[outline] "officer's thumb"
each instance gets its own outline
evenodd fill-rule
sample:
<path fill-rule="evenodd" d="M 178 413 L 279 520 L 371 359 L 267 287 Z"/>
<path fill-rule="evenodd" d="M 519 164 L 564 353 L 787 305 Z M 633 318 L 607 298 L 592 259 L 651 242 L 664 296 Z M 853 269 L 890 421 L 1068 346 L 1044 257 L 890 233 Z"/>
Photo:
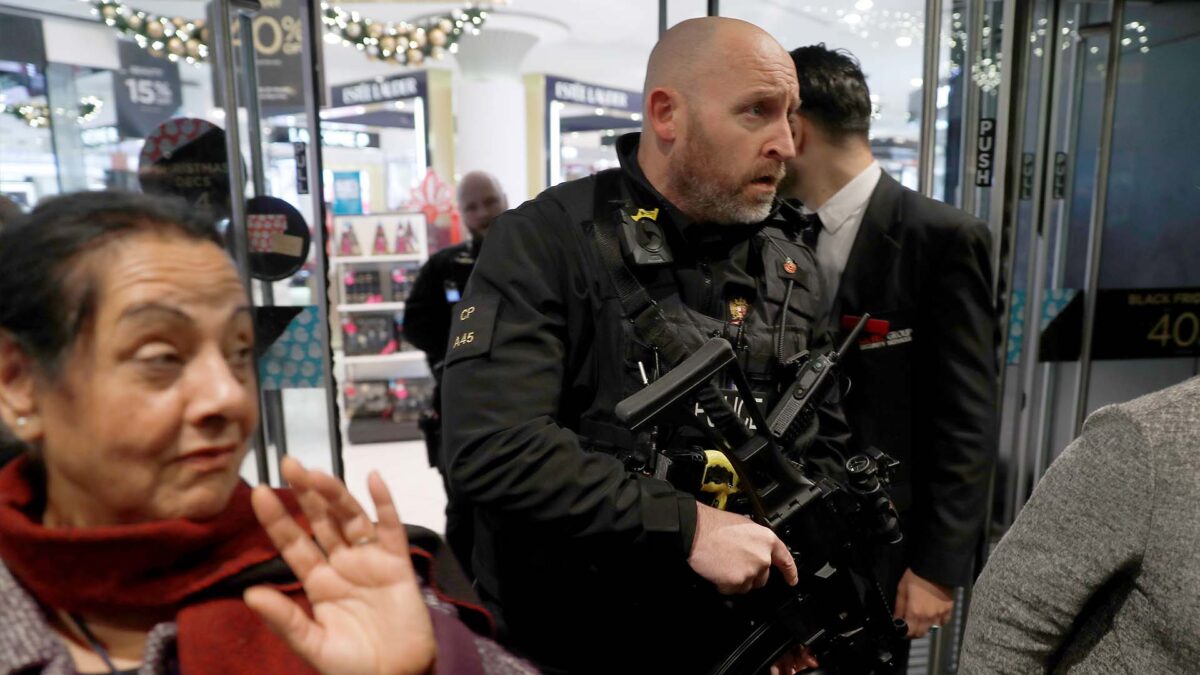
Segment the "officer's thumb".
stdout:
<path fill-rule="evenodd" d="M 772 548 L 772 564 L 782 572 L 785 580 L 789 586 L 795 586 L 798 582 L 798 572 L 796 564 L 793 557 L 784 544 L 778 537 L 775 537 Z"/>

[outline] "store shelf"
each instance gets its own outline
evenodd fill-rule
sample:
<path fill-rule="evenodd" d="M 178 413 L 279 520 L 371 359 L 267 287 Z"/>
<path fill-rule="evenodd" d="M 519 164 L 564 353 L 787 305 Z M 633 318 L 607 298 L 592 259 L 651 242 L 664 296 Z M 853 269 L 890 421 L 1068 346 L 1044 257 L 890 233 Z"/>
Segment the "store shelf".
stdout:
<path fill-rule="evenodd" d="M 412 254 L 396 254 L 364 256 L 338 256 L 331 258 L 334 264 L 387 263 L 385 262 L 423 262 L 424 258 L 421 254 L 414 253 Z"/>
<path fill-rule="evenodd" d="M 347 365 L 362 365 L 404 362 L 424 362 L 424 353 L 420 351 L 406 351 L 383 355 L 372 355 L 346 356 L 342 358 L 343 362 Z"/>
<path fill-rule="evenodd" d="M 402 311 L 405 306 L 405 302 L 382 302 L 378 303 L 342 304 L 337 306 L 338 311 L 344 313 L 360 312 L 385 311 Z"/>

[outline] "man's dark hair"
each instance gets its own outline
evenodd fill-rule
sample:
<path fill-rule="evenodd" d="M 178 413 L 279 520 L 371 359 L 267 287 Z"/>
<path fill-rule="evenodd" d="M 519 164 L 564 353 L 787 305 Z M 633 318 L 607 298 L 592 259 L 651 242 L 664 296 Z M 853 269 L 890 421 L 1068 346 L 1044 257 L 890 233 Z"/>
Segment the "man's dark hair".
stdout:
<path fill-rule="evenodd" d="M 112 242 L 137 234 L 154 233 L 223 245 L 211 219 L 176 198 L 113 191 L 72 193 L 42 201 L 31 213 L 0 229 L 0 331 L 6 332 L 49 374 L 57 374 L 61 355 L 73 343 L 96 308 L 98 289 L 93 266 L 79 264 Z"/>
<path fill-rule="evenodd" d="M 866 140 L 869 131 L 872 109 L 869 90 L 858 61 L 851 53 L 843 49 L 831 50 L 820 44 L 798 48 L 790 52 L 797 72 L 801 103 L 800 113 L 818 126 L 834 140 L 840 142 L 856 136 Z"/>

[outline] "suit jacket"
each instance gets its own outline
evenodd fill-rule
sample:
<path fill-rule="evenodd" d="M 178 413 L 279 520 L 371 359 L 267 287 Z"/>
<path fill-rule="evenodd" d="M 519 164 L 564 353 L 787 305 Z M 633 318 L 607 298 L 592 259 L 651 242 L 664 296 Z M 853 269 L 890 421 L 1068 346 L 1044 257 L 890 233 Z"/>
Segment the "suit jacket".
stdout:
<path fill-rule="evenodd" d="M 1193 379 L 1128 403 L 1107 407 L 1090 416 L 1080 437 L 1057 458 L 994 553 L 974 590 L 958 671 L 965 674 L 1070 672 L 1085 675 L 1128 673 L 1164 675 L 1196 673 L 1200 655 L 1200 475 L 1200 378 Z"/>
<path fill-rule="evenodd" d="M 859 449 L 875 446 L 901 462 L 891 489 L 905 529 L 903 564 L 925 579 L 953 587 L 971 583 L 971 561 L 984 517 L 989 473 L 996 455 L 998 322 L 992 297 L 990 234 L 984 223 L 966 213 L 906 189 L 885 173 L 873 192 L 841 280 L 831 317 L 834 328 L 846 335 L 843 318 L 868 314 L 889 322 L 887 335 L 862 335 L 843 363 L 853 386 L 844 404 Z"/>

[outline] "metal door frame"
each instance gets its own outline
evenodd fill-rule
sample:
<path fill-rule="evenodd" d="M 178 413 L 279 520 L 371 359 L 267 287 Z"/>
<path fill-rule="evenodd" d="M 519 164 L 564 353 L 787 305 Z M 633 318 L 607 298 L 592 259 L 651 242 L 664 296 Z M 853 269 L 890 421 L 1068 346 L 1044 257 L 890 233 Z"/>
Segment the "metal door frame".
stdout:
<path fill-rule="evenodd" d="M 217 80 L 222 93 L 222 107 L 225 112 L 226 146 L 231 183 L 231 206 L 230 231 L 235 239 L 235 260 L 248 293 L 253 298 L 249 265 L 245 190 L 246 178 L 241 158 L 241 124 L 239 116 L 239 82 L 246 86 L 241 98 L 246 108 L 250 151 L 250 168 L 256 196 L 266 195 L 265 167 L 261 144 L 261 114 L 257 93 L 257 73 L 252 39 L 243 39 L 243 68 L 237 68 L 229 28 L 236 16 L 242 34 L 252 36 L 251 17 L 262 8 L 259 0 L 217 0 L 217 22 L 212 28 Z M 332 345 L 328 320 L 328 262 L 326 258 L 327 235 L 326 231 L 319 143 L 309 143 L 307 151 L 315 235 L 313 244 L 316 266 L 321 275 L 315 282 L 317 314 L 316 338 L 324 343 L 321 370 L 325 393 L 332 470 L 337 477 L 344 477 L 341 436 L 333 371 Z M 305 38 L 301 41 L 305 88 L 305 110 L 310 139 L 319 139 L 319 111 L 321 92 L 319 51 L 321 42 L 320 13 L 313 2 L 305 2 L 299 7 Z M 259 483 L 270 483 L 268 441 L 275 445 L 277 462 L 286 455 L 286 431 L 282 408 L 282 392 L 260 392 L 260 423 L 253 439 Z M 275 304 L 270 282 L 264 282 L 260 288 L 265 307 Z"/>

